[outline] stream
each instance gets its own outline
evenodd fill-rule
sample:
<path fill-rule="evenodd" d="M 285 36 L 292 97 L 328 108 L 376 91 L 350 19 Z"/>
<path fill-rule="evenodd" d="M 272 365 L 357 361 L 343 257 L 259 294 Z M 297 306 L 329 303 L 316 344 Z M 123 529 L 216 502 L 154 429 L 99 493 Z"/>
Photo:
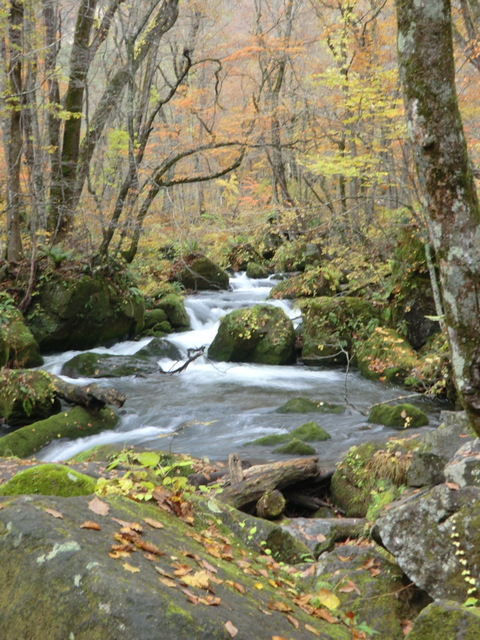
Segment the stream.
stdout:
<path fill-rule="evenodd" d="M 377 425 L 367 425 L 366 416 L 371 405 L 407 395 L 404 389 L 366 380 L 356 371 L 345 372 L 342 368 L 315 368 L 302 365 L 280 366 L 210 362 L 205 356 L 191 363 L 183 372 L 174 375 L 154 374 L 147 377 L 128 377 L 93 381 L 104 386 L 113 386 L 128 397 L 120 413 L 121 419 L 115 430 L 71 441 L 57 441 L 41 450 L 36 457 L 45 461 L 64 460 L 93 446 L 113 443 L 120 446 L 137 445 L 152 449 L 172 450 L 215 460 L 225 460 L 232 451 L 254 463 L 285 459 L 282 455 L 273 453 L 272 448 L 244 444 L 261 436 L 276 433 L 285 433 L 310 420 L 316 421 L 331 434 L 331 440 L 312 444 L 324 466 L 332 466 L 350 446 L 399 432 Z M 231 291 L 201 292 L 186 298 L 185 305 L 191 321 L 191 330 L 168 335 L 167 340 L 177 346 L 186 359 L 188 349 L 210 344 L 216 333 L 220 317 L 233 310 L 264 302 L 276 281 L 272 279 L 251 280 L 244 274 L 237 274 L 231 278 Z M 275 410 L 289 399 L 300 396 L 318 401 L 347 404 L 345 414 L 278 414 Z M 152 338 L 119 343 L 110 348 L 97 348 L 90 351 L 123 355 L 132 355 L 147 344 Z M 63 364 L 80 352 L 71 351 L 46 357 L 43 368 L 58 375 Z M 440 407 L 422 399 L 415 403 L 429 414 L 432 428 L 438 424 Z M 299 311 L 288 301 L 268 301 L 268 303 L 282 308 L 296 324 L 300 322 Z M 161 359 L 159 364 L 163 371 L 176 368 L 178 362 Z M 94 380 L 83 378 L 74 380 L 64 379 L 77 384 L 86 384 Z"/>

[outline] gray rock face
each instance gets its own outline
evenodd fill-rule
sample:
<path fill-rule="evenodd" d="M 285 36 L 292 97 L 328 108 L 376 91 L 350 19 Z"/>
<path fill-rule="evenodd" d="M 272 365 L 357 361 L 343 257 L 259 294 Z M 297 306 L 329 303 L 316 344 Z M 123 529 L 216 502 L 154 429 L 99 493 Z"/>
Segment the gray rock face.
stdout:
<path fill-rule="evenodd" d="M 480 488 L 474 487 L 452 490 L 446 485 L 438 485 L 426 493 L 416 494 L 392 504 L 386 513 L 378 519 L 372 530 L 374 538 L 394 555 L 398 564 L 409 578 L 419 587 L 423 589 L 434 599 L 452 599 L 462 602 L 476 589 L 480 588 Z"/>
<path fill-rule="evenodd" d="M 480 610 L 477 608 L 467 608 L 455 602 L 449 601 L 439 601 L 431 604 L 424 609 L 415 621 L 412 629 L 408 636 L 408 640 L 431 640 L 434 638 L 441 638 L 441 640 L 475 640 L 480 637 Z"/>
<path fill-rule="evenodd" d="M 446 481 L 457 483 L 460 487 L 471 486 L 480 487 L 480 439 L 477 438 L 461 447 L 455 454 L 453 458 L 445 467 L 444 472 Z"/>

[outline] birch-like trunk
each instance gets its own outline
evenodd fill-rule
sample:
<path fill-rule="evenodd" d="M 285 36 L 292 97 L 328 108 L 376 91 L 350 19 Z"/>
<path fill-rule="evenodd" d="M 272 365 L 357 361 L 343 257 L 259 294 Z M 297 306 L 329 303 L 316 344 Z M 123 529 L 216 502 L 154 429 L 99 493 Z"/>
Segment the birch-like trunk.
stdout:
<path fill-rule="evenodd" d="M 480 433 L 480 209 L 457 101 L 453 52 L 450 0 L 396 0 L 398 24 L 398 59 L 407 117 L 409 134 L 413 141 L 415 162 L 427 217 L 428 233 L 438 261 L 447 329 L 456 384 L 475 431 Z"/>

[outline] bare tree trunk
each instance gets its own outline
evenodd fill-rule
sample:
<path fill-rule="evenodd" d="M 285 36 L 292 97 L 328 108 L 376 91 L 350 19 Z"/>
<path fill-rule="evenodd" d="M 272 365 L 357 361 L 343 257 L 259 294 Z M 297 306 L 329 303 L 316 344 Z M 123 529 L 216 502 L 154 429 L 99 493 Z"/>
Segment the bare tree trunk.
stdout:
<path fill-rule="evenodd" d="M 6 258 L 10 261 L 16 261 L 23 258 L 23 251 L 20 230 L 20 217 L 22 205 L 21 182 L 21 165 L 23 145 L 22 126 L 22 58 L 22 52 L 24 7 L 22 0 L 12 0 L 10 7 L 9 22 L 9 44 L 8 49 L 9 59 L 7 67 L 7 85 L 9 89 L 9 95 L 7 102 L 10 113 L 4 131 L 4 140 L 6 148 L 7 172 L 7 243 Z"/>
<path fill-rule="evenodd" d="M 445 314 L 456 385 L 475 431 L 480 435 L 480 210 L 456 96 L 450 0 L 396 0 L 398 24 L 398 57 L 409 131 L 414 143 L 414 157 L 426 213 L 429 236 L 438 261 Z"/>

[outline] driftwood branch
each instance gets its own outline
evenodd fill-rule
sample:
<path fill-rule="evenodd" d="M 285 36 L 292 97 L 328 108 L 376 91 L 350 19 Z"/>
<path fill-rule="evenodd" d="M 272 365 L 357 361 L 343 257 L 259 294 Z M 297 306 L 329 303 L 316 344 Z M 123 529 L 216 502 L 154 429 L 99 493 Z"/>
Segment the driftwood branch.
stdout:
<path fill-rule="evenodd" d="M 221 501 L 225 502 L 238 509 L 258 500 L 268 491 L 278 490 L 308 479 L 317 477 L 320 473 L 317 456 L 290 460 L 263 465 L 253 466 L 243 471 L 244 479 L 233 485 L 225 487 L 219 497 Z"/>
<path fill-rule="evenodd" d="M 189 358 L 179 367 L 173 370 L 165 371 L 160 368 L 161 373 L 172 375 L 178 373 L 180 373 L 186 369 L 189 365 L 192 362 L 204 355 L 206 346 L 201 347 L 196 349 L 189 349 L 187 353 Z"/>

